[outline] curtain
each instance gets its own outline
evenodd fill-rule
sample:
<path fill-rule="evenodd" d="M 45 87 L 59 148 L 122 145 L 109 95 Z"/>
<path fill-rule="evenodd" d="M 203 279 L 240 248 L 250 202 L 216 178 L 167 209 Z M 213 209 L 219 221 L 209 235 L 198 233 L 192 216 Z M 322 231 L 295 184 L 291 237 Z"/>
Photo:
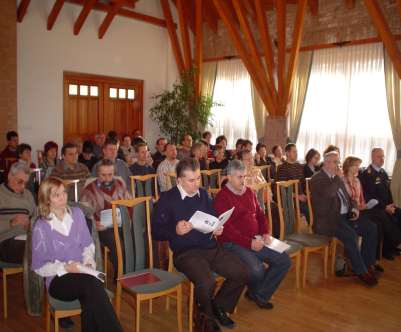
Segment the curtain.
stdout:
<path fill-rule="evenodd" d="M 397 73 L 387 52 L 384 49 L 384 64 L 385 82 L 388 112 L 394 141 L 397 151 L 397 159 L 394 165 L 392 176 L 391 188 L 393 196 L 393 199 L 397 206 L 401 206 L 401 103 L 400 99 L 401 89 L 400 78 Z M 400 50 L 401 43 L 398 44 Z"/>
<path fill-rule="evenodd" d="M 218 136 L 224 134 L 227 138 L 227 148 L 231 149 L 235 147 L 235 143 L 238 138 L 250 139 L 253 143 L 257 142 L 257 138 L 255 126 L 255 122 L 252 108 L 251 87 L 250 78 L 248 73 L 241 60 L 230 60 L 226 61 L 220 61 L 217 66 L 217 71 L 213 97 L 214 102 L 221 104 L 213 107 L 211 121 L 213 125 L 207 128 L 212 134 L 212 141 Z"/>
<path fill-rule="evenodd" d="M 384 58 L 382 44 L 375 44 L 363 45 L 321 50 L 314 52 L 309 84 L 297 144 L 298 149 L 301 159 L 311 147 L 323 151 L 330 143 L 339 146 L 342 160 L 349 155 L 355 155 L 363 160 L 363 166 L 367 166 L 370 162 L 370 155 L 372 147 L 380 147 L 384 149 L 386 157 L 384 167 L 390 174 L 396 157 L 396 152 L 392 136 L 387 108 L 386 93 L 384 78 Z"/>
<path fill-rule="evenodd" d="M 217 62 L 207 62 L 202 64 L 201 83 L 201 94 L 205 96 L 209 96 L 213 97 L 213 93 L 215 85 L 216 77 L 217 66 Z"/>
<path fill-rule="evenodd" d="M 296 143 L 298 137 L 302 115 L 303 113 L 306 96 L 308 87 L 312 64 L 313 54 L 312 50 L 307 52 L 300 52 L 299 57 L 297 68 L 292 86 L 291 93 L 291 98 L 289 106 L 288 125 L 288 131 L 289 141 Z"/>
<path fill-rule="evenodd" d="M 265 107 L 263 102 L 259 96 L 259 95 L 253 82 L 251 80 L 251 91 L 252 105 L 256 132 L 258 141 L 263 141 L 265 133 L 265 120 L 268 115 L 268 114 Z"/>

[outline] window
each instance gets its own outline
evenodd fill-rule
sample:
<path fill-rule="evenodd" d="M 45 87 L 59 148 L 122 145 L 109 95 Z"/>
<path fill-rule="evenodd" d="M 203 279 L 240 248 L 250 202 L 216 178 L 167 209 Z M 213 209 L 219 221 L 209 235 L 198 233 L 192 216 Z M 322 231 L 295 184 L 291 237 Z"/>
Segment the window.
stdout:
<path fill-rule="evenodd" d="M 126 89 L 119 89 L 119 99 L 125 99 L 126 97 Z"/>
<path fill-rule="evenodd" d="M 109 97 L 112 98 L 117 98 L 117 89 L 115 88 L 110 88 L 109 93 Z"/>
<path fill-rule="evenodd" d="M 86 85 L 80 85 L 80 95 L 83 96 L 88 96 L 88 86 Z"/>
<path fill-rule="evenodd" d="M 135 91 L 131 89 L 126 90 L 128 91 L 128 96 L 127 98 L 131 100 L 134 100 L 135 98 Z"/>
<path fill-rule="evenodd" d="M 69 95 L 77 95 L 78 93 L 78 85 L 74 84 L 69 84 Z"/>
<path fill-rule="evenodd" d="M 90 96 L 95 97 L 99 96 L 98 95 L 98 87 L 96 86 L 91 86 L 90 89 Z"/>
<path fill-rule="evenodd" d="M 255 127 L 255 123 L 252 106 L 251 89 L 251 84 L 249 75 L 247 71 L 240 60 L 232 60 L 228 61 L 222 61 L 218 63 L 216 79 L 213 97 L 213 101 L 222 105 L 213 107 L 211 121 L 213 125 L 207 128 L 212 134 L 213 142 L 219 134 L 227 136 L 227 148 L 231 149 L 235 148 L 235 143 L 238 138 L 250 139 L 256 147 L 257 140 L 257 136 Z"/>
<path fill-rule="evenodd" d="M 303 159 L 308 149 L 312 147 L 322 152 L 330 144 L 334 144 L 340 147 L 342 161 L 346 156 L 353 155 L 360 157 L 363 161 L 363 167 L 370 164 L 370 152 L 373 147 L 380 147 L 384 149 L 386 157 L 384 168 L 391 173 L 395 161 L 396 151 L 394 146 L 387 108 L 384 74 L 383 49 L 381 44 L 373 44 L 323 50 L 315 52 L 311 72 L 308 89 L 297 142 L 299 158 Z"/>

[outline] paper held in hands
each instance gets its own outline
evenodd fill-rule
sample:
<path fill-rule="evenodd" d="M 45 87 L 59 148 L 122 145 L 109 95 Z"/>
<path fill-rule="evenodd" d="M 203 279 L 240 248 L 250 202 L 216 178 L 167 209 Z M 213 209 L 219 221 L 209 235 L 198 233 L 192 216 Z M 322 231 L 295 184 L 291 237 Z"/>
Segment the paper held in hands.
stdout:
<path fill-rule="evenodd" d="M 105 228 L 109 228 L 113 227 L 112 213 L 112 209 L 105 209 L 107 210 L 102 210 L 100 214 L 100 222 Z M 116 210 L 117 222 L 117 223 L 120 228 L 121 224 L 121 214 L 120 209 L 117 208 Z"/>
<path fill-rule="evenodd" d="M 225 224 L 225 223 L 230 217 L 234 211 L 234 207 L 227 211 L 222 214 L 217 218 L 214 216 L 198 210 L 194 214 L 189 221 L 192 225 L 194 229 L 206 234 L 213 232 L 218 229 Z"/>
<path fill-rule="evenodd" d="M 290 245 L 269 235 L 270 239 L 270 241 L 265 241 L 265 246 L 279 253 L 282 253 L 290 248 Z M 262 239 L 262 236 L 258 235 L 254 237 L 256 238 L 254 239 Z"/>

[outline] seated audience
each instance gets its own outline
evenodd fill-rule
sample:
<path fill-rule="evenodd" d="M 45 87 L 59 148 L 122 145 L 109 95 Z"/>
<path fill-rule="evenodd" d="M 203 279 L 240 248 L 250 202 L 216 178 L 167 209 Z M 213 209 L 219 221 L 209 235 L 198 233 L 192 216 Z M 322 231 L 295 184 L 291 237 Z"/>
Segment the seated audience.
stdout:
<path fill-rule="evenodd" d="M 36 194 L 38 189 L 38 185 L 37 185 L 39 180 L 35 171 L 36 169 L 36 165 L 32 161 L 32 149 L 30 145 L 25 143 L 22 143 L 17 146 L 17 161 L 25 163 L 30 169 L 30 174 L 28 182 L 26 185 L 26 189 L 27 189 L 34 195 L 35 201 L 36 199 Z"/>
<path fill-rule="evenodd" d="M 209 156 L 211 157 L 212 151 L 214 150 L 214 146 L 211 143 L 211 141 L 212 135 L 210 131 L 206 131 L 202 133 L 202 137 L 201 142 L 205 144 L 209 153 L 210 150 L 210 152 Z"/>
<path fill-rule="evenodd" d="M 319 170 L 320 154 L 318 151 L 312 148 L 307 153 L 305 157 L 304 174 L 304 178 L 310 178 Z"/>
<path fill-rule="evenodd" d="M 245 186 L 245 182 L 246 170 L 244 165 L 241 161 L 235 160 L 229 163 L 227 170 L 228 182 L 217 195 L 214 204 L 215 210 L 219 215 L 234 207 L 233 213 L 227 222 L 225 223 L 223 233 L 218 239 L 219 242 L 224 244 L 224 248 L 238 255 L 251 273 L 248 289 L 245 295 L 248 299 L 255 302 L 259 307 L 266 309 L 272 309 L 273 305 L 269 302 L 274 292 L 275 292 L 291 266 L 291 261 L 287 253 L 279 253 L 265 246 L 265 243 L 270 243 L 271 239 L 268 230 L 267 221 L 263 211 L 258 203 L 258 199 L 253 191 Z M 264 267 L 267 263 L 268 268 Z"/>
<path fill-rule="evenodd" d="M 62 159 L 51 172 L 51 176 L 60 178 L 68 183 L 67 189 L 68 193 L 68 201 L 75 201 L 75 193 L 74 184 L 69 184 L 73 180 L 79 180 L 77 185 L 78 189 L 78 199 L 87 179 L 90 177 L 90 173 L 87 167 L 78 161 L 78 155 L 77 146 L 72 143 L 66 143 L 62 148 L 61 153 Z"/>
<path fill-rule="evenodd" d="M 130 166 L 130 170 L 133 176 L 134 175 L 141 175 L 154 174 L 155 172 L 154 168 L 148 164 L 148 160 L 150 152 L 148 151 L 148 147 L 146 143 L 138 143 L 135 147 L 136 162 Z"/>
<path fill-rule="evenodd" d="M 262 166 L 266 165 L 270 166 L 270 177 L 271 179 L 275 179 L 276 167 L 271 157 L 267 155 L 267 149 L 265 144 L 259 143 L 258 143 L 256 147 L 256 152 L 254 160 L 256 166 Z"/>
<path fill-rule="evenodd" d="M 171 173 L 176 173 L 176 167 L 179 161 L 177 158 L 177 150 L 175 145 L 168 143 L 165 147 L 165 154 L 166 158 L 160 163 L 157 170 L 159 187 L 161 192 L 171 189 L 171 183 L 169 175 Z"/>
<path fill-rule="evenodd" d="M 209 169 L 219 169 L 223 170 L 227 168 L 228 164 L 228 159 L 226 159 L 225 154 L 225 150 L 223 146 L 219 145 L 215 145 L 215 150 L 213 151 L 214 159 L 209 165 Z"/>
<path fill-rule="evenodd" d="M 95 135 L 95 143 L 94 147 L 93 152 L 96 158 L 100 159 L 102 156 L 102 149 L 106 139 L 106 135 L 103 133 L 99 133 Z"/>
<path fill-rule="evenodd" d="M 201 143 L 194 143 L 196 144 L 192 145 L 191 152 L 191 157 L 195 159 L 199 162 L 201 171 L 202 170 L 207 170 L 208 168 L 208 162 L 207 158 L 205 161 L 204 148 L 205 146 Z"/>
<path fill-rule="evenodd" d="M 191 157 L 191 150 L 193 141 L 191 135 L 187 134 L 185 134 L 182 139 L 181 142 L 181 144 L 177 150 L 177 159 L 180 160 L 182 159 Z"/>
<path fill-rule="evenodd" d="M 372 198 L 366 204 L 360 180 L 358 178 L 359 170 L 362 160 L 351 156 L 346 158 L 343 164 L 344 182 L 349 195 L 357 204 L 357 208 L 360 210 L 361 214 L 376 224 L 378 229 L 379 239 L 383 239 L 383 257 L 389 259 L 394 259 L 393 255 L 397 246 L 401 244 L 401 230 L 393 221 L 391 217 L 386 214 L 384 210 L 375 208 L 378 203 L 378 201 Z M 380 259 L 381 244 L 378 240 L 378 250 L 377 248 L 378 259 Z"/>
<path fill-rule="evenodd" d="M 311 178 L 311 189 L 314 218 L 313 229 L 315 233 L 332 237 L 334 236 L 343 243 L 346 252 L 350 260 L 352 268 L 354 272 L 362 282 L 369 286 L 375 286 L 378 282 L 374 274 L 375 268 L 377 241 L 377 229 L 376 225 L 365 218 L 360 218 L 356 203 L 351 200 L 346 189 L 342 179 L 343 175 L 339 166 L 340 160 L 337 152 L 333 151 L 325 155 L 322 169 Z M 358 236 L 362 236 L 362 245 L 360 250 L 358 246 Z"/>
<path fill-rule="evenodd" d="M 376 199 L 378 203 L 374 208 L 385 212 L 387 216 L 392 219 L 392 224 L 394 224 L 401 228 L 401 209 L 395 205 L 391 191 L 389 178 L 386 172 L 383 168 L 384 162 L 384 151 L 380 148 L 374 148 L 371 153 L 372 163 L 364 170 L 360 176 L 360 179 L 366 200 Z M 395 247 L 387 257 L 391 259 L 391 256 L 398 255 L 400 250 Z"/>
<path fill-rule="evenodd" d="M 52 171 L 56 166 L 58 162 L 57 153 L 58 155 L 58 144 L 53 141 L 48 141 L 44 146 L 43 158 L 42 161 L 39 166 L 42 170 L 43 178 L 45 178 L 50 175 Z"/>
<path fill-rule="evenodd" d="M 331 144 L 327 146 L 323 153 L 323 156 L 330 152 L 334 152 L 333 151 L 338 153 L 339 158 L 341 159 L 341 156 L 339 147 L 338 147 L 334 145 Z"/>
<path fill-rule="evenodd" d="M 241 152 L 243 149 L 243 145 L 245 140 L 241 138 L 238 138 L 235 144 L 235 150 L 233 151 L 231 151 L 231 158 L 234 159 L 239 159 L 239 156 Z"/>
<path fill-rule="evenodd" d="M 130 199 L 131 196 L 122 180 L 114 177 L 114 163 L 107 159 L 102 159 L 96 166 L 96 172 L 97 176 L 95 180 L 91 182 L 83 189 L 80 200 L 81 203 L 92 211 L 98 232 L 101 244 L 108 247 L 110 251 L 110 259 L 116 275 L 117 272 L 117 256 L 113 228 L 105 228 L 100 222 L 100 215 L 102 210 L 111 209 L 111 202 L 115 200 Z"/>
<path fill-rule="evenodd" d="M 99 159 L 94 155 L 93 150 L 93 144 L 91 141 L 87 140 L 88 141 L 84 141 L 83 146 L 82 152 L 79 156 L 78 161 L 86 166 L 90 171 Z"/>
<path fill-rule="evenodd" d="M 127 134 L 123 136 L 122 144 L 120 146 L 120 150 L 121 148 L 124 158 L 124 159 L 129 166 L 131 166 L 135 161 L 135 154 L 134 145 L 133 147 L 131 143 L 131 139 L 130 135 Z"/>
<path fill-rule="evenodd" d="M 132 145 L 135 146 L 136 144 L 145 142 L 144 138 L 142 136 L 141 130 L 137 129 L 135 129 L 132 134 Z"/>
<path fill-rule="evenodd" d="M 0 154 L 0 169 L 4 170 L 4 171 L 8 169 L 11 165 L 12 162 L 16 161 L 17 157 L 17 147 L 19 143 L 19 138 L 17 132 L 14 131 L 10 131 L 6 133 L 7 145 L 4 149 Z"/>
<path fill-rule="evenodd" d="M 241 149 L 242 151 L 244 150 L 248 150 L 252 152 L 253 146 L 253 145 L 252 141 L 245 139 L 244 138 Z"/>
<path fill-rule="evenodd" d="M 162 137 L 157 139 L 155 147 L 156 148 L 156 152 L 152 155 L 153 163 L 152 167 L 156 170 L 159 165 L 165 158 L 164 152 L 165 150 L 165 145 L 167 144 L 167 140 L 164 138 Z"/>
<path fill-rule="evenodd" d="M 301 212 L 306 218 L 309 222 L 309 210 L 307 204 L 307 200 L 305 183 L 304 170 L 304 166 L 300 164 L 297 160 L 298 158 L 296 145 L 293 143 L 288 143 L 285 148 L 286 160 L 282 164 L 277 167 L 277 173 L 276 177 L 277 181 L 300 180 L 298 198 L 300 202 L 300 208 Z"/>
<path fill-rule="evenodd" d="M 227 138 L 223 135 L 221 135 L 216 138 L 216 146 L 218 145 L 222 147 L 223 147 L 224 153 L 224 157 L 227 159 L 231 159 L 231 155 L 230 151 L 227 150 Z"/>
<path fill-rule="evenodd" d="M 31 221 L 34 221 L 36 216 L 36 207 L 32 193 L 28 190 L 25 187 L 29 179 L 30 170 L 27 164 L 19 161 L 11 165 L 8 175 L 7 182 L 0 185 L 0 261 L 12 263 L 22 263 L 25 249 L 25 240 L 19 236 L 25 235 L 29 227 Z"/>
<path fill-rule="evenodd" d="M 35 224 L 32 235 L 32 269 L 39 275 L 45 278 L 47 291 L 53 298 L 67 302 L 79 300 L 82 309 L 81 320 L 81 331 L 123 331 L 102 282 L 92 275 L 80 272 L 80 265 L 96 269 L 95 254 L 95 247 L 87 226 L 84 215 L 79 208 L 68 208 L 67 203 L 67 198 L 63 182 L 59 179 L 50 177 L 42 182 L 39 191 L 39 213 L 40 217 Z"/>
<path fill-rule="evenodd" d="M 166 192 L 162 193 L 153 213 L 152 222 L 152 231 L 155 240 L 168 240 L 173 254 L 174 264 L 178 271 L 183 272 L 194 285 L 196 302 L 199 306 L 199 310 L 207 316 L 207 331 L 221 331 L 216 321 L 223 327 L 233 328 L 235 324 L 226 314 L 228 312 L 232 313 L 248 280 L 248 272 L 238 256 L 218 246 L 214 236 L 219 236 L 222 232 L 222 228 L 215 230 L 214 234 L 205 234 L 194 229 L 189 220 L 196 211 L 201 211 L 212 215 L 216 215 L 212 202 L 205 190 L 200 187 L 201 177 L 199 163 L 193 159 L 182 159 L 177 166 L 177 186 Z M 215 272 L 226 279 L 214 297 L 216 282 L 212 272 Z"/>
<path fill-rule="evenodd" d="M 280 145 L 276 145 L 272 147 L 272 160 L 274 163 L 276 167 L 276 168 L 280 165 L 285 161 L 285 156 L 284 158 L 282 148 Z"/>
<path fill-rule="evenodd" d="M 118 142 L 113 138 L 107 138 L 102 150 L 103 154 L 103 159 L 111 160 L 114 164 L 114 172 L 115 176 L 118 176 L 122 178 L 127 188 L 130 186 L 130 180 L 131 172 L 126 162 L 122 160 L 117 158 L 118 150 Z M 95 164 L 92 170 L 92 176 L 96 176 L 96 168 L 100 161 Z"/>

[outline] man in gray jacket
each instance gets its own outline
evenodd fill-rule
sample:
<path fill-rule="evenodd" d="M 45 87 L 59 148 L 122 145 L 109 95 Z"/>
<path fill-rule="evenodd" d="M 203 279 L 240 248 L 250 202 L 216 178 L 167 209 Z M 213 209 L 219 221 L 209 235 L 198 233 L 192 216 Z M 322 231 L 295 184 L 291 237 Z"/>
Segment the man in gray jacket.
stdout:
<path fill-rule="evenodd" d="M 377 242 L 377 229 L 375 224 L 364 218 L 360 218 L 359 211 L 356 207 L 356 203 L 351 200 L 344 185 L 342 171 L 339 166 L 339 156 L 337 152 L 330 152 L 325 155 L 322 170 L 314 175 L 311 180 L 311 188 L 314 219 L 313 229 L 315 233 L 335 237 L 343 243 L 346 252 L 351 262 L 352 268 L 360 280 L 369 286 L 373 286 L 377 284 L 377 280 L 374 275 L 375 269 L 382 269 L 375 266 Z M 358 247 L 358 236 L 362 236 L 362 244 L 360 251 Z"/>

